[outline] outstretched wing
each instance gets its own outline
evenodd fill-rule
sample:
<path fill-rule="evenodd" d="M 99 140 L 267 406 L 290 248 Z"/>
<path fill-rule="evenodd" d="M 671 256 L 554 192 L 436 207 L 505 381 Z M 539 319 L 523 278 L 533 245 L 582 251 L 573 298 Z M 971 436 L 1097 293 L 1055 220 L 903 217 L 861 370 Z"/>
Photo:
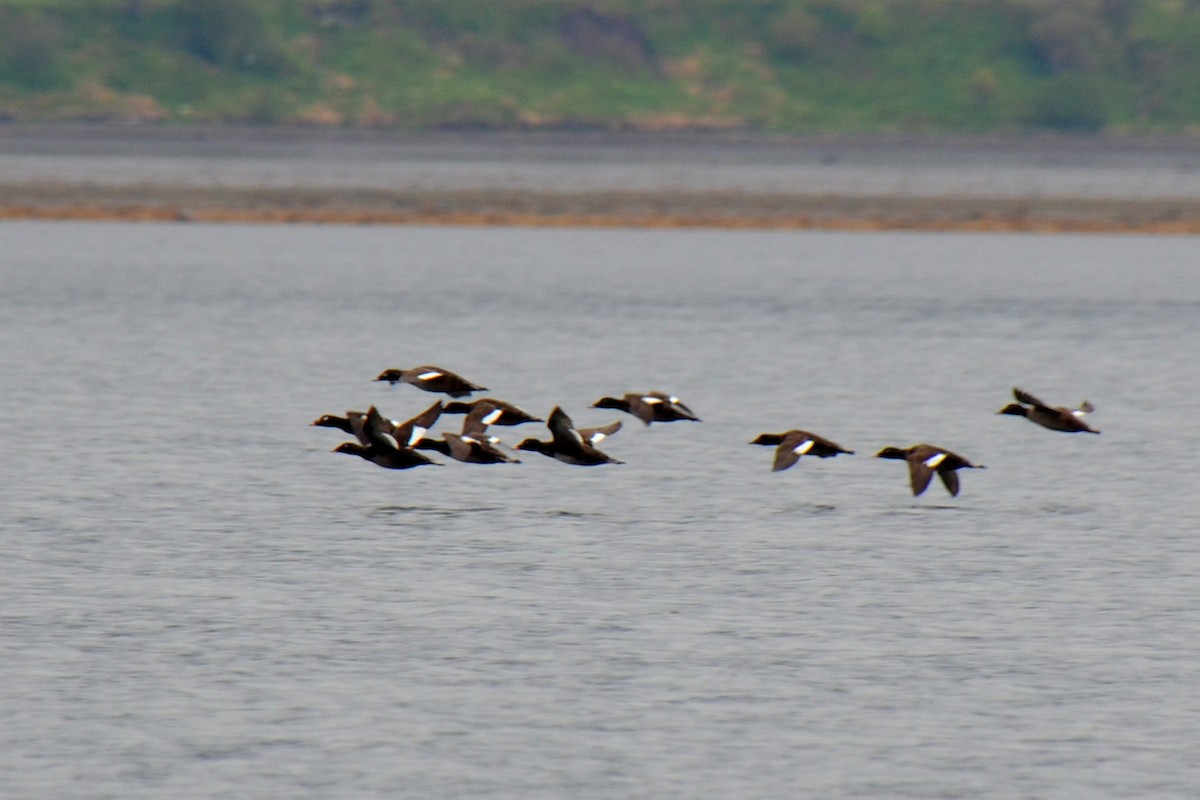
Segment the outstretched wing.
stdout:
<path fill-rule="evenodd" d="M 607 425 L 598 427 L 581 429 L 577 430 L 582 439 L 593 446 L 597 445 L 606 438 L 614 434 L 621 429 L 623 423 L 619 420 Z"/>
<path fill-rule="evenodd" d="M 582 447 L 583 438 L 575 428 L 570 418 L 560 407 L 556 406 L 550 415 L 547 425 L 557 446 L 561 449 L 576 450 Z"/>
<path fill-rule="evenodd" d="M 914 496 L 919 496 L 926 490 L 931 480 L 934 471 L 922 461 L 915 459 L 909 459 L 907 463 L 909 467 L 911 488 Z"/>
<path fill-rule="evenodd" d="M 1013 387 L 1013 395 L 1019 402 L 1039 408 L 1052 410 L 1038 398 L 1017 387 Z"/>
<path fill-rule="evenodd" d="M 773 471 L 782 471 L 794 465 L 802 455 L 807 454 L 813 447 L 815 443 L 811 437 L 803 434 L 792 433 L 784 437 L 776 450 Z"/>
<path fill-rule="evenodd" d="M 369 446 L 371 441 L 365 430 L 366 426 L 367 415 L 365 412 L 349 410 L 346 413 L 351 433 L 358 439 L 359 443 L 365 446 Z"/>
<path fill-rule="evenodd" d="M 440 416 L 443 410 L 443 402 L 439 400 L 418 415 L 396 427 L 392 433 L 400 447 L 412 447 L 421 441 Z"/>

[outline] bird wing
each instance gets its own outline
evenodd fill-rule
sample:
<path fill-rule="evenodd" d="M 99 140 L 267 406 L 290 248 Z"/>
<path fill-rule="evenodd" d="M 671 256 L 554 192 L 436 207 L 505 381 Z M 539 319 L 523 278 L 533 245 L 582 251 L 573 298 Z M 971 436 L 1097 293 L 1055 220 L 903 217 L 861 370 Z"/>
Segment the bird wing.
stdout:
<path fill-rule="evenodd" d="M 367 416 L 366 412 L 356 411 L 347 411 L 347 417 L 352 433 L 362 445 L 369 446 L 371 441 L 367 434 L 365 429 Z"/>
<path fill-rule="evenodd" d="M 379 412 L 376 407 L 372 405 L 367 412 L 363 426 L 363 430 L 369 446 L 385 452 L 399 450 L 401 446 L 393 434 L 394 429 L 390 421 L 383 417 Z"/>
<path fill-rule="evenodd" d="M 959 492 L 959 479 L 956 471 L 952 470 L 945 470 L 938 473 L 943 483 L 948 491 L 952 496 L 956 496 Z"/>
<path fill-rule="evenodd" d="M 465 416 L 462 428 L 462 436 L 483 436 L 486 430 L 503 412 L 502 410 L 486 404 L 478 404 Z"/>
<path fill-rule="evenodd" d="M 1015 398 L 1022 403 L 1043 409 L 1052 409 L 1036 397 L 1017 387 L 1013 387 L 1013 394 Z"/>
<path fill-rule="evenodd" d="M 429 430 L 437 421 L 443 410 L 443 402 L 439 400 L 418 415 L 394 428 L 393 435 L 399 445 L 406 447 L 412 447 L 421 441 Z"/>
<path fill-rule="evenodd" d="M 910 480 L 912 491 L 914 496 L 919 496 L 927 489 L 933 474 L 933 470 L 923 461 L 916 459 L 909 459 L 908 463 L 910 475 Z"/>
<path fill-rule="evenodd" d="M 478 406 L 480 413 L 477 418 L 479 422 L 485 426 L 495 424 L 500 418 L 504 416 L 506 409 L 498 406 L 490 406 Z"/>
<path fill-rule="evenodd" d="M 773 471 L 780 471 L 788 468 L 795 464 L 801 457 L 811 451 L 815 443 L 812 437 L 802 432 L 796 431 L 784 436 L 776 451 Z"/>
<path fill-rule="evenodd" d="M 693 411 L 679 398 L 675 396 L 671 396 L 667 399 L 669 404 L 678 412 L 690 419 L 695 419 L 696 417 Z"/>
<path fill-rule="evenodd" d="M 789 468 L 799 461 L 801 455 L 794 449 L 789 447 L 785 444 L 780 444 L 776 450 L 772 471 L 782 471 Z"/>
<path fill-rule="evenodd" d="M 648 425 L 652 422 L 655 416 L 654 407 L 663 403 L 663 399 L 652 395 L 626 395 L 626 399 L 629 404 L 629 413 L 630 413 Z"/>
<path fill-rule="evenodd" d="M 568 415 L 556 406 L 552 412 L 547 424 L 555 443 L 560 449 L 577 450 L 583 446 L 584 441 L 582 436 L 575 428 Z"/>
<path fill-rule="evenodd" d="M 620 430 L 623 423 L 619 420 L 608 425 L 599 427 L 580 429 L 577 432 L 583 440 L 592 445 L 597 445 L 606 438 Z"/>

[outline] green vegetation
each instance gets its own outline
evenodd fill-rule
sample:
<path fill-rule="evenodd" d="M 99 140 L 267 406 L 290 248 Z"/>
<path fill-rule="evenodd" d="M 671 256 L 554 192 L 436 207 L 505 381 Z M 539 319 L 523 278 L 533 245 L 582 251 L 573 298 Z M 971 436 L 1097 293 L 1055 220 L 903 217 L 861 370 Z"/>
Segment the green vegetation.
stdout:
<path fill-rule="evenodd" d="M 0 119 L 214 121 L 415 128 L 452 127 L 596 127 L 612 129 L 714 128 L 773 132 L 974 132 L 1043 129 L 1197 133 L 1200 129 L 1200 2 L 1196 0 L 88 0 L 0 0 Z"/>

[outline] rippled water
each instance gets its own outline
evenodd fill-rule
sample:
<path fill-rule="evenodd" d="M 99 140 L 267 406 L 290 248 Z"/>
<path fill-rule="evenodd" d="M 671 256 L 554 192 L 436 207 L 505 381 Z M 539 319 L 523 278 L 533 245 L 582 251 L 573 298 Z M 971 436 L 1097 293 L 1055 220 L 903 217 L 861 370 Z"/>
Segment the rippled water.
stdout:
<path fill-rule="evenodd" d="M 1200 789 L 1200 502 L 1195 495 L 1200 336 L 1200 244 L 1195 238 L 295 227 L 7 223 L 0 227 L 0 321 L 3 664 L 0 793 L 14 797 L 1132 797 L 1194 797 Z M 582 470 L 527 452 L 518 466 L 457 465 L 393 472 L 332 452 L 340 434 L 307 426 L 318 415 L 375 403 L 394 418 L 416 414 L 433 396 L 370 381 L 383 367 L 441 363 L 534 412 L 560 404 L 583 426 L 622 416 L 587 408 L 599 395 L 658 387 L 681 395 L 705 421 L 644 427 L 632 419 L 603 447 L 626 465 Z M 935 441 L 989 467 L 962 474 L 963 493 L 910 496 L 903 464 L 871 458 L 882 445 Z M 1102 436 L 1063 436 L 996 412 L 1016 384 L 1063 405 L 1090 398 Z M 772 474 L 770 449 L 745 444 L 757 433 L 805 426 L 858 452 Z M 545 430 L 501 429 L 509 443 Z"/>

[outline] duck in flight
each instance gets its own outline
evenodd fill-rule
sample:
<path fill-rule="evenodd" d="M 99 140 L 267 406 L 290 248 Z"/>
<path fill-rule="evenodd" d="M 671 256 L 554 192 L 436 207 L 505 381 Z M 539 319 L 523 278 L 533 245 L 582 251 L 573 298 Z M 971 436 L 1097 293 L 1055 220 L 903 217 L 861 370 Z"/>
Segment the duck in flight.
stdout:
<path fill-rule="evenodd" d="M 823 459 L 833 457 L 839 454 L 852 454 L 854 453 L 827 439 L 807 431 L 797 429 L 778 434 L 762 433 L 749 444 L 776 446 L 773 471 L 785 470 L 797 463 L 802 455 L 812 455 Z"/>
<path fill-rule="evenodd" d="M 510 463 L 520 463 L 518 459 L 512 457 L 499 448 L 500 440 L 487 434 L 487 424 L 480 419 L 489 415 L 489 409 L 485 407 L 478 407 L 467 414 L 460 434 L 445 432 L 440 439 L 425 438 L 413 446 L 418 449 L 434 450 L 461 462 L 483 464 Z"/>
<path fill-rule="evenodd" d="M 443 402 L 439 400 L 412 419 L 402 422 L 387 419 L 377 412 L 376 428 L 390 435 L 399 446 L 413 447 L 417 445 L 438 419 L 443 409 Z M 313 421 L 309 426 L 330 427 L 354 435 L 363 446 L 372 444 L 366 430 L 366 422 L 369 416 L 368 412 L 356 411 L 346 411 L 346 417 L 326 414 Z"/>
<path fill-rule="evenodd" d="M 583 466 L 624 463 L 598 450 L 592 442 L 592 436 L 584 436 L 585 432 L 595 435 L 596 431 L 580 431 L 576 429 L 568 415 L 556 406 L 551 413 L 547 424 L 552 436 L 551 441 L 543 441 L 527 437 L 515 449 L 538 452 L 568 464 Z M 612 426 L 608 426 L 612 430 L 616 429 Z"/>
<path fill-rule="evenodd" d="M 1072 433 L 1084 432 L 1098 435 L 1100 431 L 1093 428 L 1084 420 L 1084 415 L 1095 410 L 1093 405 L 1085 399 L 1077 409 L 1070 409 L 1062 406 L 1052 407 L 1020 388 L 1014 386 L 1013 391 L 1014 398 L 1019 402 L 1006 405 L 996 414 L 1022 416 L 1039 425 L 1050 430 Z"/>
<path fill-rule="evenodd" d="M 918 444 L 907 448 L 886 447 L 875 455 L 879 458 L 903 460 L 908 464 L 912 492 L 914 496 L 919 496 L 926 490 L 934 473 L 938 475 L 952 497 L 959 493 L 959 482 L 956 470 L 967 468 L 985 468 L 984 465 L 971 463 L 961 456 L 946 449 L 929 444 Z"/>
<path fill-rule="evenodd" d="M 500 450 L 493 441 L 485 436 L 478 437 L 466 434 L 457 434 L 448 432 L 443 434 L 442 439 L 425 439 L 416 447 L 423 449 L 434 450 L 457 461 L 468 463 L 486 464 L 509 463 L 520 463 L 518 459 L 512 457 Z"/>
<path fill-rule="evenodd" d="M 356 455 L 383 468 L 402 470 L 425 465 L 441 465 L 411 447 L 402 443 L 403 432 L 396 429 L 391 421 L 384 418 L 373 405 L 365 415 L 362 427 L 366 442 L 343 442 L 333 452 Z M 440 401 L 437 408 L 440 412 Z"/>
<path fill-rule="evenodd" d="M 443 410 L 443 414 L 465 414 L 469 417 L 475 417 L 482 425 L 513 426 L 533 422 L 545 422 L 540 418 L 536 417 L 510 403 L 485 396 L 470 402 L 456 401 L 447 403 Z"/>
<path fill-rule="evenodd" d="M 622 398 L 603 397 L 593 403 L 592 408 L 608 408 L 620 410 L 631 414 L 644 422 L 647 426 L 654 422 L 668 422 L 681 420 L 700 421 L 690 408 L 677 397 L 660 392 L 643 393 L 626 393 Z"/>
<path fill-rule="evenodd" d="M 485 391 L 486 387 L 475 384 L 456 374 L 439 367 L 426 365 L 407 369 L 398 369 L 394 368 L 385 370 L 376 377 L 374 381 L 386 381 L 393 385 L 397 383 L 406 383 L 426 391 L 447 394 L 453 398 L 465 397 L 476 391 Z"/>

